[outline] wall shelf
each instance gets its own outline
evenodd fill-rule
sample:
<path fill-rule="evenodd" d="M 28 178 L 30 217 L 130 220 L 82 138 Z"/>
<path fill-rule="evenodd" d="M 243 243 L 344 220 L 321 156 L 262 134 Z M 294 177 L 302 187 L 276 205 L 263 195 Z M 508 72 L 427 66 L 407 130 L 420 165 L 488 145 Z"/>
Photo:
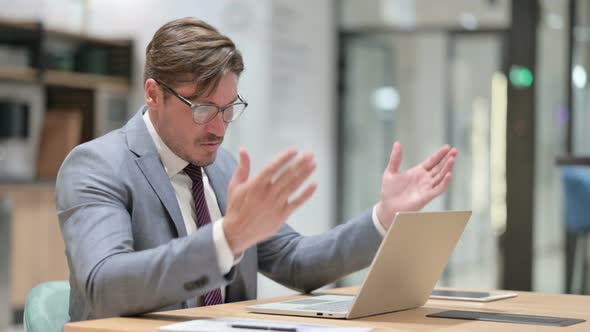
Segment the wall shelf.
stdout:
<path fill-rule="evenodd" d="M 41 22 L 22 22 L 0 19 L 0 74 L 0 79 L 29 81 L 41 78 L 46 70 L 51 81 L 55 76 L 62 77 L 61 73 L 56 75 L 53 71 L 66 72 L 81 74 L 96 75 L 95 79 L 84 78 L 83 81 L 87 88 L 91 81 L 100 81 L 98 77 L 105 76 L 109 82 L 119 85 L 128 84 L 131 76 L 132 46 L 132 41 L 127 39 L 108 39 L 53 29 L 46 29 Z M 36 70 L 40 72 L 41 76 L 33 74 L 30 70 Z"/>
<path fill-rule="evenodd" d="M 40 87 L 44 96 L 45 106 L 40 112 L 51 110 L 76 109 L 83 114 L 81 142 L 87 141 L 112 129 L 120 117 L 122 101 L 128 97 L 130 90 L 132 62 L 132 41 L 128 39 L 107 39 L 82 33 L 76 33 L 46 28 L 41 22 L 19 21 L 0 19 L 0 83 L 20 82 L 36 84 Z M 12 96 L 4 94 L 3 98 L 10 100 Z"/>
<path fill-rule="evenodd" d="M 122 47 L 126 47 L 130 45 L 130 41 L 126 39 L 106 39 L 98 37 L 91 36 L 87 34 L 79 34 L 53 29 L 46 29 L 45 32 L 47 38 L 74 41 L 85 43 L 99 44 L 105 46 Z"/>
<path fill-rule="evenodd" d="M 3 137 L 0 146 L 12 152 L 9 159 L 0 160 L 0 196 L 8 196 L 13 203 L 11 223 L 12 231 L 11 265 L 9 269 L 12 277 L 11 304 L 14 310 L 23 309 L 28 292 L 40 282 L 67 279 L 68 273 L 63 243 L 58 226 L 55 198 L 55 179 L 59 166 L 71 148 L 121 126 L 126 120 L 130 88 L 132 61 L 132 40 L 108 39 L 45 28 L 41 22 L 15 21 L 0 19 L 0 99 L 2 107 L 0 111 L 0 123 L 8 123 L 11 128 L 24 127 L 26 134 L 16 137 L 12 130 Z"/>
<path fill-rule="evenodd" d="M 84 89 L 95 89 L 101 87 L 108 87 L 123 92 L 128 92 L 129 88 L 129 79 L 121 77 L 90 74 L 51 70 L 46 70 L 44 77 L 45 84 L 50 85 L 75 88 Z"/>
<path fill-rule="evenodd" d="M 0 29 L 8 29 L 6 28 L 22 30 L 37 31 L 39 28 L 39 23 L 34 21 L 20 21 L 7 19 L 3 18 L 4 19 L 0 19 Z"/>
<path fill-rule="evenodd" d="M 26 82 L 37 82 L 39 79 L 39 70 L 34 68 L 25 68 L 2 66 L 0 64 L 0 80 L 4 80 Z"/>

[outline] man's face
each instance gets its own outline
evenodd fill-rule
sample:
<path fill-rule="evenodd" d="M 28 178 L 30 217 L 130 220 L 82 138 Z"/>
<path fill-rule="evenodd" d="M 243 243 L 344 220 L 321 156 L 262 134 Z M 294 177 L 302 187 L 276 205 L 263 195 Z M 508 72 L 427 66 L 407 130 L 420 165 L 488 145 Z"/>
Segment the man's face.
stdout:
<path fill-rule="evenodd" d="M 214 162 L 217 152 L 223 140 L 228 124 L 223 121 L 222 114 L 218 113 L 213 120 L 205 124 L 198 124 L 193 121 L 191 108 L 176 97 L 169 94 L 165 102 L 163 98 L 165 89 L 152 80 L 146 83 L 146 98 L 150 111 L 150 115 L 155 128 L 166 145 L 179 157 L 199 166 L 207 166 Z M 198 90 L 194 84 L 184 84 L 171 87 L 178 93 L 189 100 L 194 104 L 212 104 L 221 107 L 233 103 L 237 98 L 238 77 L 235 73 L 229 72 L 223 76 L 217 89 L 211 95 L 202 97 L 197 100 L 193 98 Z"/>

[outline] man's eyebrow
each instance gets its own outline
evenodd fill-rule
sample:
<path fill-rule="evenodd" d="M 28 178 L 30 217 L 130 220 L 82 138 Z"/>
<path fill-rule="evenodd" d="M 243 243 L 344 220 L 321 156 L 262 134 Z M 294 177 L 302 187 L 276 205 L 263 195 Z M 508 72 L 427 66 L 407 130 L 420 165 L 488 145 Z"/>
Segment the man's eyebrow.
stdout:
<path fill-rule="evenodd" d="M 197 92 L 194 93 L 190 95 L 185 97 L 186 98 L 192 101 L 193 100 L 197 99 L 199 97 L 199 93 Z"/>
<path fill-rule="evenodd" d="M 197 102 L 195 103 L 202 103 L 216 105 L 215 103 L 208 99 L 202 96 L 197 92 L 196 92 L 191 95 L 186 97 L 185 98 L 192 102 L 195 101 Z"/>
<path fill-rule="evenodd" d="M 202 103 L 200 104 L 205 104 L 214 105 L 220 107 L 227 106 L 225 105 L 218 105 L 214 102 L 209 99 L 205 98 L 202 98 L 202 99 L 195 102 L 193 103 L 197 104 Z M 198 98 L 199 98 L 199 94 L 197 93 L 196 93 L 189 97 L 184 97 L 186 98 L 192 102 L 193 101 Z M 236 97 L 228 104 L 226 105 L 229 105 L 235 102 L 239 99 L 238 95 L 236 93 Z"/>

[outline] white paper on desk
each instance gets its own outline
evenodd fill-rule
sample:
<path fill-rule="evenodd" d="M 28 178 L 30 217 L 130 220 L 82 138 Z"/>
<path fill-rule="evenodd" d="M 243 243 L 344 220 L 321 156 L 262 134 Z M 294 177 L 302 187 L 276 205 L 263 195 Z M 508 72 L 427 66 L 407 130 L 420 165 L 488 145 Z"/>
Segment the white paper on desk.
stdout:
<path fill-rule="evenodd" d="M 219 317 L 217 318 L 193 320 L 159 327 L 161 331 L 180 332 L 243 332 L 262 331 L 258 330 L 237 328 L 233 328 L 229 325 L 236 324 L 242 324 L 260 326 L 268 326 L 288 328 L 296 328 L 298 332 L 368 332 L 374 328 L 368 327 L 343 327 L 334 325 L 312 324 L 306 324 L 298 322 L 271 320 L 263 320 L 229 317 Z"/>

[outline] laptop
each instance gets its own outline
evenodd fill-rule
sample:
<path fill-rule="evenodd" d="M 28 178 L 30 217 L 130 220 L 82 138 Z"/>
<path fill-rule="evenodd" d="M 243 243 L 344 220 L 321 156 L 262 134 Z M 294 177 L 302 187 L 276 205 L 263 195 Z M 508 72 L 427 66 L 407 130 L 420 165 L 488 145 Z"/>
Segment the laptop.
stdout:
<path fill-rule="evenodd" d="M 373 260 L 365 279 L 356 295 L 323 295 L 300 299 L 248 306 L 249 311 L 257 313 L 351 319 L 414 308 L 425 304 L 444 269 L 471 215 L 471 211 L 449 211 L 445 212 L 408 212 L 398 213 L 383 240 Z"/>

